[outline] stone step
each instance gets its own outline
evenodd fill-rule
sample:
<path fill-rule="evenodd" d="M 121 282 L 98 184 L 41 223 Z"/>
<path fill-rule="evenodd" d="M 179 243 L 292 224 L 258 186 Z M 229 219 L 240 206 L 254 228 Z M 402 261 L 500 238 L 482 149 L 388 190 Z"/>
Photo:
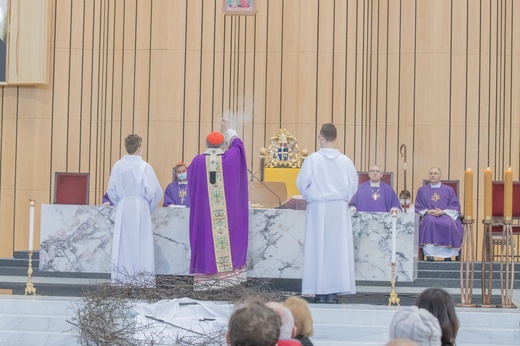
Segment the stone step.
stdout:
<path fill-rule="evenodd" d="M 0 301 L 0 345 L 15 345 L 19 346 L 40 345 L 80 345 L 72 329 L 72 325 L 66 321 L 74 315 L 74 304 L 80 303 L 80 300 L 69 297 L 65 298 L 55 297 L 29 296 L 15 296 L 1 296 Z"/>
<path fill-rule="evenodd" d="M 14 346 L 12 345 L 21 346 L 46 345 L 80 346 L 81 345 L 74 334 L 66 331 L 52 332 L 47 331 L 43 332 L 34 332 L 29 330 L 21 331 L 0 330 L 0 346 Z"/>
<path fill-rule="evenodd" d="M 73 333 L 71 325 L 65 321 L 74 314 L 76 304 L 81 304 L 81 300 L 73 298 L 0 296 L 0 345 L 80 345 Z M 311 338 L 315 346 L 340 345 L 384 345 L 388 339 L 388 329 L 393 315 L 401 307 L 339 304 L 335 305 L 317 304 L 309 304 L 313 318 L 315 334 Z M 457 339 L 457 346 L 477 345 L 517 345 L 520 337 L 520 315 L 516 309 L 455 308 L 461 325 Z"/>
<path fill-rule="evenodd" d="M 33 276 L 32 280 L 38 295 L 51 296 L 63 296 L 78 297 L 85 296 L 86 293 L 97 288 L 101 283 L 106 282 L 110 278 L 102 279 L 67 278 L 35 277 Z M 414 289 L 419 292 L 428 287 L 439 287 L 456 289 L 460 289 L 460 280 L 458 279 L 418 279 L 411 283 L 397 283 L 395 287 L 397 293 L 406 288 Z M 14 277 L 0 276 L 0 289 L 12 290 L 12 294 L 24 295 L 27 281 L 27 277 Z M 288 278 L 280 282 L 276 280 L 269 280 L 273 287 L 279 290 L 290 292 L 301 292 L 301 279 L 295 279 L 288 283 Z M 385 288 L 390 292 L 390 284 L 386 282 L 357 281 L 356 286 L 358 293 L 370 292 L 370 288 L 374 287 Z M 497 296 L 500 294 L 500 280 L 493 280 L 493 294 Z M 474 280 L 473 289 L 481 289 L 481 280 Z M 520 287 L 520 283 L 515 281 L 515 287 Z"/>
<path fill-rule="evenodd" d="M 16 259 L 23 259 L 28 260 L 29 256 L 29 252 L 27 251 L 15 251 L 13 254 L 13 258 Z M 39 251 L 33 251 L 32 259 L 35 260 L 39 260 Z"/>
<path fill-rule="evenodd" d="M 315 345 L 383 345 L 388 339 L 388 330 L 392 317 L 399 307 L 384 307 L 363 305 L 334 305 L 324 306 L 317 304 L 310 304 L 314 324 L 315 334 L 311 339 Z M 520 315 L 516 309 L 456 308 L 460 324 L 460 328 L 457 339 L 457 345 L 517 345 L 520 337 Z"/>
<path fill-rule="evenodd" d="M 0 268 L 3 267 L 10 267 L 19 268 L 17 267 L 27 268 L 28 266 L 28 259 L 22 259 L 4 258 L 0 258 Z M 34 260 L 32 261 L 33 269 L 38 268 L 39 264 L 39 260 Z"/>
<path fill-rule="evenodd" d="M 26 316 L 18 314 L 12 314 L 0 313 L 0 330 L 15 332 L 22 332 L 27 329 L 27 326 L 31 326 L 31 331 L 59 332 L 70 329 L 72 326 L 67 322 L 66 317 L 61 316 L 41 315 L 36 315 Z M 23 318 L 24 323 L 20 323 L 19 318 Z"/>
<path fill-rule="evenodd" d="M 455 271 L 460 271 L 460 267 L 461 265 L 459 261 L 443 262 L 445 261 L 435 261 L 431 262 L 427 261 L 418 261 L 418 271 L 438 270 Z M 482 268 L 482 262 L 478 261 L 473 264 L 476 273 L 478 271 L 480 272 Z M 496 271 L 500 270 L 500 264 L 494 261 L 493 266 L 493 271 Z M 518 262 L 515 262 L 515 270 L 516 272 L 520 271 L 519 267 Z M 488 267 L 490 263 L 486 262 L 485 266 Z"/>
<path fill-rule="evenodd" d="M 33 273 L 32 278 L 38 294 L 56 296 L 83 296 L 85 291 L 96 287 L 101 282 L 109 280 L 111 274 L 105 273 L 72 273 L 40 271 L 38 267 L 38 259 L 33 261 Z M 396 289 L 403 288 L 418 288 L 431 287 L 460 288 L 460 262 L 426 261 L 419 261 L 418 266 L 418 278 L 413 282 L 396 282 Z M 24 294 L 27 277 L 28 253 L 23 251 L 14 253 L 14 258 L 8 258 L 0 259 L 0 289 L 13 290 L 12 294 Z M 273 279 L 272 283 L 278 289 L 291 292 L 301 292 L 301 279 Z M 364 292 L 363 287 L 388 287 L 390 282 L 380 281 L 371 281 L 357 280 L 358 292 Z M 500 265 L 494 262 L 493 288 L 495 295 L 499 294 L 500 286 Z M 476 261 L 473 288 L 477 289 L 481 288 L 481 263 Z M 514 287 L 520 287 L 520 265 L 516 265 Z M 39 258 L 39 253 L 35 252 L 33 258 Z M 14 276 L 18 280 L 12 280 Z M 80 279 L 92 279 L 87 281 Z"/>
<path fill-rule="evenodd" d="M 80 298 L 68 297 L 55 297 L 33 296 L 24 296 L 14 295 L 12 296 L 3 296 L 0 300 L 0 310 L 2 314 L 12 314 L 28 316 L 35 315 L 41 316 L 43 314 L 53 316 L 73 316 L 73 311 L 71 308 L 74 304 L 82 302 Z"/>
<path fill-rule="evenodd" d="M 78 279 L 53 279 L 37 277 L 33 277 L 32 281 L 35 289 L 38 296 L 84 297 L 89 291 L 96 289 L 102 281 L 101 279 L 89 281 Z M 0 276 L 0 288 L 3 289 L 12 290 L 12 295 L 24 295 L 27 282 L 27 277 L 4 277 Z"/>
<path fill-rule="evenodd" d="M 337 324 L 353 326 L 358 325 L 382 326 L 388 327 L 396 311 L 401 308 L 397 306 L 375 306 L 366 304 L 358 305 L 354 305 L 336 304 L 332 305 L 320 304 L 309 304 L 315 324 L 332 325 Z M 456 310 L 460 324 L 474 328 L 483 328 L 516 329 L 520 328 L 520 314 L 518 309 L 494 308 L 469 308 L 457 307 Z M 374 316 L 378 317 L 374 321 Z"/>
<path fill-rule="evenodd" d="M 415 280 L 412 283 L 408 282 L 397 282 L 395 286 L 398 287 L 442 287 L 453 288 L 460 287 L 460 278 L 450 278 L 446 279 L 432 278 L 420 278 Z M 387 286 L 390 284 L 387 282 L 356 281 L 356 286 Z M 481 288 L 481 280 L 474 279 L 473 288 Z M 500 288 L 500 281 L 497 277 L 493 282 L 493 288 Z M 520 281 L 515 278 L 514 287 L 520 287 Z"/>

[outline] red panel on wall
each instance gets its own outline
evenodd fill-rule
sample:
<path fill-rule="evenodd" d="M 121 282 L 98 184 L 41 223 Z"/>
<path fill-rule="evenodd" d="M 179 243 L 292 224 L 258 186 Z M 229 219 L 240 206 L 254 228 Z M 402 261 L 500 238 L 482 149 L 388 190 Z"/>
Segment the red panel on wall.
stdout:
<path fill-rule="evenodd" d="M 459 193 L 459 180 L 441 180 L 441 184 L 442 183 L 451 187 L 455 190 L 455 193 L 458 197 Z M 425 185 L 429 183 L 429 180 L 423 180 L 423 185 Z"/>
<path fill-rule="evenodd" d="M 60 204 L 89 205 L 89 173 L 79 173 L 59 172 L 55 172 L 55 185 L 54 204 Z"/>

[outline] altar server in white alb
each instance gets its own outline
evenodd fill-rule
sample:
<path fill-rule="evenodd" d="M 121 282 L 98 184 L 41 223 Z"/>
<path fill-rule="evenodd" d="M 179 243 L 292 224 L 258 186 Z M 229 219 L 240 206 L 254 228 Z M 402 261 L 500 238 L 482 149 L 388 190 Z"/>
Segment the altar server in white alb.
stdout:
<path fill-rule="evenodd" d="M 322 126 L 319 137 L 320 150 L 306 158 L 296 180 L 297 186 L 303 197 L 308 203 L 306 217 L 302 287 L 302 294 L 315 294 L 317 303 L 335 303 L 338 295 L 355 294 L 355 280 L 354 251 L 352 225 L 348 202 L 357 191 L 358 183 L 358 177 L 356 169 L 352 161 L 346 156 L 340 153 L 334 146 L 337 135 L 337 131 L 334 125 L 330 123 Z"/>
<path fill-rule="evenodd" d="M 112 169 L 107 191 L 108 196 L 117 208 L 113 236 L 112 263 L 112 271 L 111 278 L 113 283 L 127 283 L 138 276 L 149 286 L 155 286 L 155 273 L 154 246 L 151 213 L 159 204 L 162 197 L 162 189 L 151 165 L 146 162 L 141 158 L 142 148 L 142 138 L 134 133 L 125 138 L 125 147 L 128 154 L 115 163 Z"/>

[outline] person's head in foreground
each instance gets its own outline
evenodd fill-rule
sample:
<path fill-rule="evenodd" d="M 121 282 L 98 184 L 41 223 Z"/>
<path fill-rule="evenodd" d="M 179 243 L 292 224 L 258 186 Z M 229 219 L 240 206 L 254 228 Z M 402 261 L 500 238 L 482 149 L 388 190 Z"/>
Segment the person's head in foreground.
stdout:
<path fill-rule="evenodd" d="M 280 316 L 281 322 L 280 333 L 278 339 L 281 340 L 287 340 L 293 338 L 295 335 L 296 329 L 293 316 L 291 312 L 288 308 L 277 302 L 269 302 L 264 305 L 274 310 Z"/>
<path fill-rule="evenodd" d="M 245 302 L 234 311 L 231 316 L 228 325 L 228 330 L 226 334 L 227 344 L 234 346 L 271 346 L 276 345 L 280 332 L 281 320 L 277 312 L 270 308 L 260 301 L 251 300 Z"/>
<path fill-rule="evenodd" d="M 441 345 L 441 329 L 437 318 L 428 311 L 424 309 L 420 309 L 416 306 L 409 306 L 411 307 L 400 308 L 395 314 L 390 325 L 390 340 L 401 338 L 410 340 L 415 342 L 420 346 L 437 346 Z"/>
<path fill-rule="evenodd" d="M 287 298 L 284 304 L 291 312 L 294 318 L 294 322 L 296 329 L 296 336 L 300 337 L 307 338 L 313 335 L 313 321 L 311 313 L 308 304 L 306 300 L 300 297 L 292 296 Z"/>
<path fill-rule="evenodd" d="M 441 336 L 442 345 L 454 345 L 459 327 L 459 322 L 455 310 L 455 305 L 452 297 L 448 292 L 440 288 L 428 288 L 420 294 L 415 303 L 417 307 L 425 309 L 432 313 L 438 320 L 442 331 L 442 338 Z"/>

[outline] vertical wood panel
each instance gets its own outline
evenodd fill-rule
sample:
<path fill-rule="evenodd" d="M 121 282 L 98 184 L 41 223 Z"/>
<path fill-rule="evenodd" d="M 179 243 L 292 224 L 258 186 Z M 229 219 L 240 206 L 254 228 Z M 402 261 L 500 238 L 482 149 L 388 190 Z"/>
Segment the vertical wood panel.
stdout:
<path fill-rule="evenodd" d="M 299 148 L 318 149 L 316 138 L 321 124 L 332 120 L 338 125 L 338 147 L 353 159 L 358 169 L 366 170 L 373 161 L 394 172 L 397 192 L 404 187 L 404 158 L 400 156 L 399 145 L 407 145 L 407 188 L 414 194 L 431 165 L 441 166 L 445 178 L 462 180 L 464 168 L 472 167 L 480 174 L 489 165 L 495 170 L 495 179 L 502 179 L 503 169 L 511 165 L 518 180 L 520 168 L 520 124 L 518 94 L 520 87 L 520 9 L 514 1 L 388 0 L 367 1 L 355 0 L 259 0 L 257 16 L 223 16 L 219 0 L 156 0 L 78 1 L 52 1 L 53 37 L 51 44 L 51 84 L 38 87 L 1 87 L 0 192 L 0 255 L 10 256 L 13 250 L 26 249 L 27 199 L 33 195 L 41 203 L 51 203 L 55 171 L 89 171 L 91 175 L 90 203 L 98 203 L 105 190 L 112 164 L 124 154 L 123 138 L 136 131 L 145 139 L 145 159 L 150 160 L 164 188 L 171 180 L 171 168 L 180 159 L 187 163 L 203 149 L 206 133 L 218 128 L 223 111 L 230 111 L 246 146 L 249 167 L 256 171 L 259 164 L 258 151 L 280 127 L 285 127 L 299 139 Z M 477 218 L 481 218 L 482 190 L 476 195 Z"/>

